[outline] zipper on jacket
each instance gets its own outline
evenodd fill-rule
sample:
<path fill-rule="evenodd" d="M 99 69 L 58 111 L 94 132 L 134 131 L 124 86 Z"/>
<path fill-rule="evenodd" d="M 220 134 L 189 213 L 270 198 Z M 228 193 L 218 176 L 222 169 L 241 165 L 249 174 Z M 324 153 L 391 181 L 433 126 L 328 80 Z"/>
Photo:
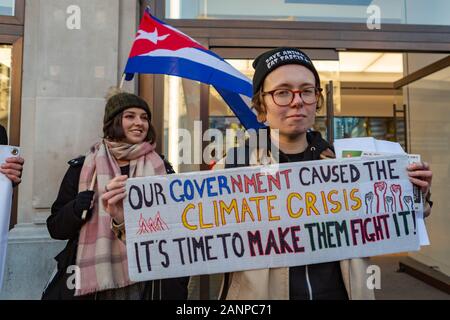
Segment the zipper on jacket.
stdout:
<path fill-rule="evenodd" d="M 307 284 L 308 292 L 309 296 L 309 300 L 313 300 L 313 296 L 312 289 L 309 277 L 308 266 L 307 264 L 305 267 L 305 273 Z"/>
<path fill-rule="evenodd" d="M 312 146 L 310 149 L 312 154 L 312 160 L 316 159 L 315 158 L 315 155 L 316 147 Z"/>

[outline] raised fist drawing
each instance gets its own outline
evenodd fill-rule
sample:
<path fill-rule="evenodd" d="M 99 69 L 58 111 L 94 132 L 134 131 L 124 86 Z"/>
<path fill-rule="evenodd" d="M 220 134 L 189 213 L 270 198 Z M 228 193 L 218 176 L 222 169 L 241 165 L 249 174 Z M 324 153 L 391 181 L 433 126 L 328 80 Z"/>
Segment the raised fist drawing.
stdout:
<path fill-rule="evenodd" d="M 367 214 L 371 214 L 373 213 L 372 206 L 374 196 L 373 192 L 370 192 L 365 195 L 366 213 Z"/>
<path fill-rule="evenodd" d="M 378 182 L 377 181 L 374 185 L 374 189 L 377 199 L 377 213 L 380 213 L 381 207 L 379 206 L 383 205 L 384 209 L 384 212 L 386 212 L 386 202 L 385 195 L 386 197 L 387 186 L 386 182 L 382 181 Z"/>
<path fill-rule="evenodd" d="M 403 198 L 405 203 L 409 210 L 409 211 L 413 211 L 414 209 L 414 205 L 413 200 L 411 196 L 404 196 Z"/>
<path fill-rule="evenodd" d="M 401 198 L 402 190 L 401 191 L 401 186 L 397 184 L 393 184 L 390 188 L 392 194 L 394 198 L 394 208 L 397 212 L 399 210 L 403 211 L 403 206 Z"/>

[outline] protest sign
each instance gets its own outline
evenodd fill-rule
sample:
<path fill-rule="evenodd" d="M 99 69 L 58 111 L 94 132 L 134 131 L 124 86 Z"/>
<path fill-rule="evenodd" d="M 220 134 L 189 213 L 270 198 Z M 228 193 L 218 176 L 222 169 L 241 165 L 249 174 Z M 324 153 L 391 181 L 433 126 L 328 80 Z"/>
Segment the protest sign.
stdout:
<path fill-rule="evenodd" d="M 127 197 L 124 202 L 127 250 L 130 279 L 137 281 L 265 268 L 295 266 L 399 252 L 418 250 L 419 246 L 413 202 L 413 189 L 407 174 L 408 158 L 405 154 L 369 158 L 354 158 L 280 164 L 274 165 L 128 179 L 127 184 Z"/>
<path fill-rule="evenodd" d="M 11 210 L 12 192 L 12 184 L 10 180 L 4 175 L 0 172 L 0 290 L 2 285 L 6 255 Z M 4 163 L 7 158 L 19 155 L 19 148 L 10 146 L 6 146 L 0 145 L 0 165 Z"/>

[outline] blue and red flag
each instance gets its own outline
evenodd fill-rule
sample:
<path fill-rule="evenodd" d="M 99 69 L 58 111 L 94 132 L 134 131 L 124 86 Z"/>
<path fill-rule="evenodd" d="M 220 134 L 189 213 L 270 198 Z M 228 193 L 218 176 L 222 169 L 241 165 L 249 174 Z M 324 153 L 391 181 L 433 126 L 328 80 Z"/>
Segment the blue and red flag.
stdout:
<path fill-rule="evenodd" d="M 242 96 L 252 97 L 252 83 L 248 78 L 216 54 L 202 46 L 196 41 L 185 34 L 152 16 L 147 8 L 142 19 L 125 68 L 126 80 L 131 80 L 135 73 L 166 74 L 182 77 L 212 85 L 227 103 L 246 129 L 257 129 L 264 126 L 257 121 L 255 114 L 244 100 Z"/>

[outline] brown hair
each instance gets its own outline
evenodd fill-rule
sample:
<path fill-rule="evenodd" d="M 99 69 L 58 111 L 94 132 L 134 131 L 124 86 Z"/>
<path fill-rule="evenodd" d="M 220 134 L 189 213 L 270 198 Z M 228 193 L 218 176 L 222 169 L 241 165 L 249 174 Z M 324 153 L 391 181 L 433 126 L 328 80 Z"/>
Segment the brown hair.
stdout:
<path fill-rule="evenodd" d="M 104 123 L 103 130 L 104 138 L 109 139 L 115 141 L 120 141 L 126 138 L 122 125 L 122 117 L 125 110 L 118 114 L 112 119 Z M 156 138 L 156 133 L 154 128 L 151 123 L 150 119 L 148 119 L 149 126 L 147 136 L 145 140 L 151 144 L 155 142 Z"/>
<path fill-rule="evenodd" d="M 262 123 L 266 121 L 266 117 L 267 111 L 263 101 L 263 90 L 262 85 L 260 89 L 257 93 L 253 95 L 251 103 L 252 108 L 254 108 L 257 112 L 257 118 L 258 122 Z M 320 92 L 318 99 L 316 103 L 316 112 L 317 112 L 322 108 L 324 101 L 324 97 L 322 92 Z"/>

